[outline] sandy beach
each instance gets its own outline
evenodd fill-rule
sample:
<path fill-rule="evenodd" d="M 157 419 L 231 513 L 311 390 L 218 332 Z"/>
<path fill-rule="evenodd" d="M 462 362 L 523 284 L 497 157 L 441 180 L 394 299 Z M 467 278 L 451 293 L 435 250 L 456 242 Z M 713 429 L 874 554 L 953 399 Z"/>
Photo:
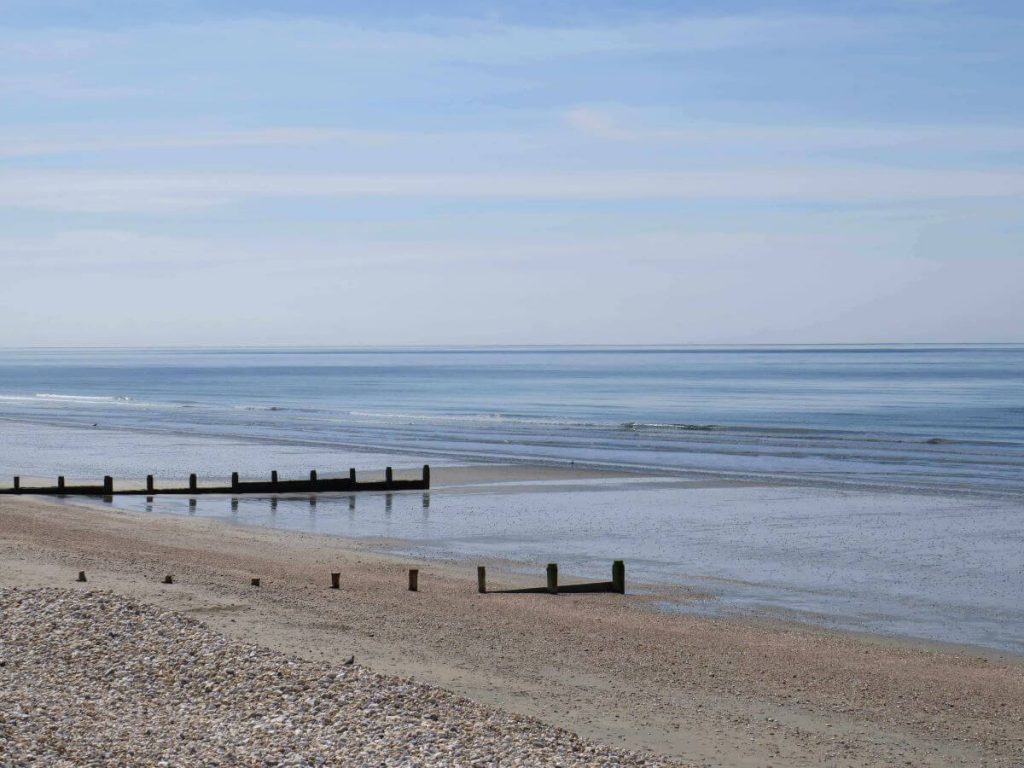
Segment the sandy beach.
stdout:
<path fill-rule="evenodd" d="M 0 499 L 0 587 L 100 590 L 199 619 L 212 631 L 334 671 L 353 654 L 359 667 L 436 686 L 483 705 L 534 718 L 599 743 L 705 766 L 1021 765 L 1024 760 L 1024 660 L 1012 654 L 914 643 L 787 624 L 660 613 L 657 590 L 625 595 L 477 595 L 475 569 L 469 564 L 424 562 L 372 553 L 364 544 L 332 536 L 265 529 L 198 518 L 182 518 L 8 497 Z M 488 580 L 495 587 L 524 585 L 524 579 L 492 565 Z M 406 591 L 405 570 L 420 567 L 420 592 Z M 329 573 L 341 572 L 341 590 L 329 590 Z M 263 579 L 258 590 L 248 584 L 253 575 Z M 88 584 L 73 581 L 84 568 Z M 166 574 L 174 574 L 174 585 L 160 583 Z"/>

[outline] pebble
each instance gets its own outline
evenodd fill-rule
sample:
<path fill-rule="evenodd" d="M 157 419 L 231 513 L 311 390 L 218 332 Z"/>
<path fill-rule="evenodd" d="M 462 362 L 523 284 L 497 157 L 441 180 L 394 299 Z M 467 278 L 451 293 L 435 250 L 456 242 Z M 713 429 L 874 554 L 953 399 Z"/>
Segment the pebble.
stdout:
<path fill-rule="evenodd" d="M 0 590 L 0 688 L 5 705 L 0 708 L 0 766 L 67 768 L 88 765 L 178 766 L 407 766 L 592 766 L 604 768 L 675 765 L 666 759 L 602 746 L 536 720 L 479 705 L 447 691 L 406 679 L 381 675 L 353 663 L 332 668 L 224 637 L 193 618 L 143 605 L 110 592 L 13 588 Z"/>

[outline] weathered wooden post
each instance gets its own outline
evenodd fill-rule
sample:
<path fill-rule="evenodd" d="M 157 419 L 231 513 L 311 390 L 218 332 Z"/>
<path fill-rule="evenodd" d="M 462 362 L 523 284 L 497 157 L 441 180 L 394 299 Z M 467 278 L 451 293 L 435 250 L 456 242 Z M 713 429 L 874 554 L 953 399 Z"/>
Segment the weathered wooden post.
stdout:
<path fill-rule="evenodd" d="M 106 496 L 111 496 L 113 493 L 113 478 L 110 476 L 104 476 L 103 483 L 103 494 Z"/>
<path fill-rule="evenodd" d="M 260 587 L 261 585 L 261 579 L 257 577 L 253 577 L 252 579 L 251 577 L 251 586 L 254 587 Z"/>
<path fill-rule="evenodd" d="M 386 467 L 385 474 L 385 483 L 386 487 L 390 488 L 393 483 L 393 471 L 391 466 Z"/>
<path fill-rule="evenodd" d="M 484 595 L 487 591 L 486 586 L 486 570 L 485 566 L 477 566 L 478 586 L 478 592 Z"/>
<path fill-rule="evenodd" d="M 147 475 L 146 482 L 146 491 L 151 494 L 154 490 L 154 476 L 151 474 Z"/>
<path fill-rule="evenodd" d="M 331 573 L 331 589 L 340 589 L 340 573 Z"/>
<path fill-rule="evenodd" d="M 271 473 L 271 484 L 276 487 L 278 483 L 278 471 L 274 469 Z"/>
<path fill-rule="evenodd" d="M 64 490 L 65 486 L 65 476 L 58 476 L 57 480 L 57 484 L 58 490 Z"/>
<path fill-rule="evenodd" d="M 317 482 L 317 472 L 315 469 L 310 471 L 309 476 L 309 480 L 313 483 Z"/>
<path fill-rule="evenodd" d="M 197 490 L 197 476 L 195 473 L 191 473 L 189 479 L 189 490 Z"/>
<path fill-rule="evenodd" d="M 408 590 L 414 592 L 418 591 L 418 569 L 409 569 L 409 581 Z"/>
<path fill-rule="evenodd" d="M 423 467 L 422 477 L 422 481 L 425 488 L 430 489 L 430 466 L 426 464 Z"/>
<path fill-rule="evenodd" d="M 80 582 L 86 582 L 87 580 L 86 575 L 84 571 L 79 571 L 77 581 Z"/>
<path fill-rule="evenodd" d="M 237 489 L 239 482 L 239 474 L 236 470 L 236 472 L 232 472 L 231 477 L 231 485 L 232 489 Z"/>
<path fill-rule="evenodd" d="M 551 594 L 558 594 L 558 566 L 554 563 L 547 564 L 547 591 Z"/>
<path fill-rule="evenodd" d="M 18 476 L 14 476 L 13 479 L 13 486 L 14 490 L 19 490 L 20 488 L 20 477 Z"/>
<path fill-rule="evenodd" d="M 615 560 L 612 566 L 612 591 L 619 594 L 625 594 L 625 572 L 624 561 L 620 560 Z"/>
<path fill-rule="evenodd" d="M 351 483 L 356 484 L 356 471 L 354 467 L 349 469 L 349 479 Z"/>

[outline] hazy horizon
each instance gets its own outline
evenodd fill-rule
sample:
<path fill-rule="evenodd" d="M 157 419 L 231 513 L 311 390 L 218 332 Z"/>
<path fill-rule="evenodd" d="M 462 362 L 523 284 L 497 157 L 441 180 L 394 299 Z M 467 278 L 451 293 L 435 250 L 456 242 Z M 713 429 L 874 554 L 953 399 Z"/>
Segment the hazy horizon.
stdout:
<path fill-rule="evenodd" d="M 0 346 L 0 351 L 12 352 L 51 351 L 124 351 L 128 352 L 163 351 L 275 351 L 290 352 L 307 350 L 347 352 L 405 350 L 475 351 L 493 349 L 506 351 L 548 349 L 563 350 L 586 349 L 677 350 L 706 348 L 717 349 L 760 349 L 764 348 L 825 347 L 831 348 L 852 347 L 1005 347 L 1024 346 L 1024 342 L 1012 341 L 1001 342 L 985 341 L 943 341 L 921 342 L 889 341 L 834 342 L 822 341 L 794 342 L 766 342 L 751 343 L 727 343 L 705 342 L 683 343 L 643 343 L 604 344 L 599 342 L 570 344 L 544 343 L 449 344 L 445 343 L 415 344 L 360 344 L 306 345 L 288 344 L 266 345 L 239 344 L 151 345 L 62 345 Z"/>
<path fill-rule="evenodd" d="M 0 347 L 240 347 L 1024 343 L 1024 105 L 1016 74 L 1024 68 L 1024 7 L 1010 2 L 880 0 L 823 5 L 803 0 L 649 3 L 633 8 L 610 2 L 431 3 L 279 2 L 15 2 L 0 2 Z"/>

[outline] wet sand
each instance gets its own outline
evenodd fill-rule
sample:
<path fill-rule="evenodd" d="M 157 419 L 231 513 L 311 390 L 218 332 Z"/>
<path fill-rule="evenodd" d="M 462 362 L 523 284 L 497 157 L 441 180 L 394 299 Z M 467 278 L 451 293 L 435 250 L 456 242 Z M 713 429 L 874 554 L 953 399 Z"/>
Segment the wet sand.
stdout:
<path fill-rule="evenodd" d="M 385 553 L 439 561 L 506 560 L 512 566 L 535 574 L 547 562 L 558 562 L 565 572 L 607 580 L 611 560 L 626 559 L 631 581 L 674 586 L 683 596 L 664 605 L 665 610 L 761 616 L 841 629 L 983 646 L 1024 654 L 1024 538 L 1019 530 L 1020 503 L 1002 498 L 975 498 L 906 491 L 794 485 L 700 477 L 653 476 L 553 467 L 438 467 L 431 492 L 288 495 L 199 496 L 115 497 L 113 506 L 128 511 L 210 517 L 230 522 L 363 540 Z M 694 590 L 713 597 L 696 605 L 687 599 Z M 418 476 L 419 468 L 396 468 L 397 477 Z M 373 480 L 383 474 L 362 471 L 359 476 Z"/>
<path fill-rule="evenodd" d="M 9 497 L 0 498 L 0 586 L 65 586 L 81 589 L 105 589 L 196 617 L 225 634 L 310 660 L 340 664 L 351 655 L 374 671 L 411 677 L 515 713 L 533 716 L 612 746 L 649 750 L 697 765 L 734 766 L 801 765 L 973 765 L 1016 766 L 1024 763 L 1024 661 L 1015 655 L 908 643 L 785 624 L 655 613 L 661 595 L 478 595 L 473 567 L 382 556 L 353 541 L 320 535 L 224 524 L 213 520 L 150 515 Z M 493 586 L 521 586 L 523 578 L 491 570 Z M 406 591 L 405 568 L 419 566 L 421 592 Z M 341 572 L 341 591 L 328 589 L 331 571 Z M 79 568 L 89 572 L 89 584 L 73 584 Z M 159 583 L 167 572 L 176 575 L 174 586 Z M 252 575 L 264 579 L 260 589 L 248 586 Z"/>

